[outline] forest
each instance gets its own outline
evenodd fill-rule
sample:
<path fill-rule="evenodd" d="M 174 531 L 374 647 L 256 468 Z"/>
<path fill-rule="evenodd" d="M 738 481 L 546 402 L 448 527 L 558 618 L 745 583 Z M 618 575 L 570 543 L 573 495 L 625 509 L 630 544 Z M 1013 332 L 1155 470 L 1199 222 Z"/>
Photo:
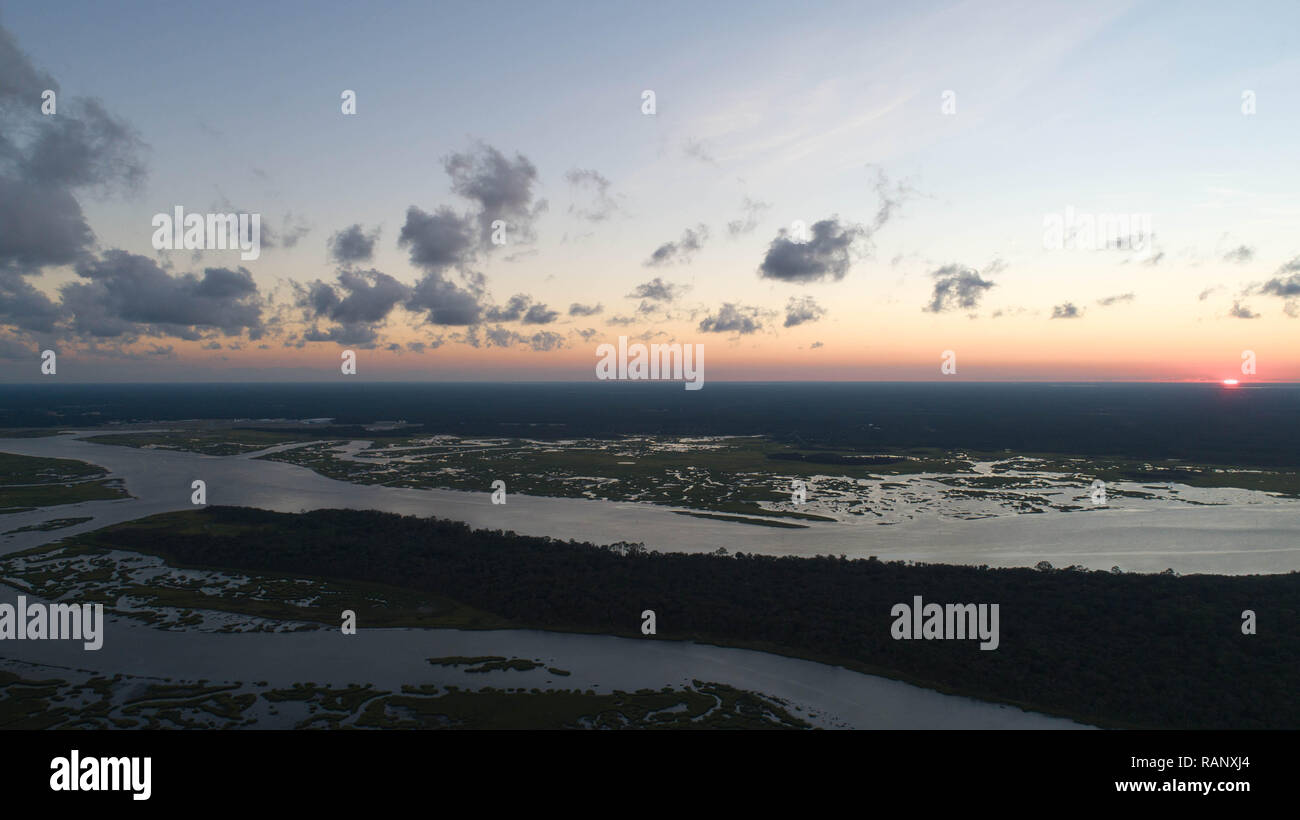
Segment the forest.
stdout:
<path fill-rule="evenodd" d="M 377 582 L 446 597 L 501 617 L 518 627 L 623 635 L 644 640 L 687 640 L 757 649 L 836 664 L 937 689 L 1073 718 L 1093 725 L 1140 728 L 1300 728 L 1300 573 L 1260 576 L 1136 574 L 1049 567 L 1009 569 L 820 556 L 814 558 L 649 552 L 634 542 L 603 546 L 470 528 L 464 523 L 360 510 L 327 510 L 290 514 L 234 507 L 211 507 L 130 522 L 79 537 L 86 546 L 159 554 L 174 565 Z M 1000 647 L 982 652 L 975 641 L 894 640 L 890 635 L 891 607 L 916 595 L 941 603 L 997 603 L 1001 609 Z M 656 613 L 657 635 L 641 635 L 641 612 Z M 1243 611 L 1256 612 L 1258 634 L 1243 634 Z"/>

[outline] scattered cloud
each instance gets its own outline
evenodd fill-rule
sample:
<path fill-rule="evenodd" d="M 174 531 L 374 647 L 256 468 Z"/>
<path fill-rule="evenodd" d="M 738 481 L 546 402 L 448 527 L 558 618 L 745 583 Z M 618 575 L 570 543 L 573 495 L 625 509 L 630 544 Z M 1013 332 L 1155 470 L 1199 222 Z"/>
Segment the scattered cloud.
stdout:
<path fill-rule="evenodd" d="M 703 224 L 699 224 L 693 228 L 685 229 L 680 240 L 667 242 L 659 246 L 642 265 L 649 267 L 656 267 L 679 263 L 687 263 L 696 252 L 700 250 L 709 236 L 709 228 Z"/>
<path fill-rule="evenodd" d="M 937 313 L 954 310 L 975 308 L 986 291 L 996 286 L 994 282 L 983 279 L 975 269 L 953 264 L 942 267 L 930 274 L 935 281 L 931 301 L 923 310 L 929 312 Z"/>
<path fill-rule="evenodd" d="M 841 224 L 836 216 L 812 224 L 810 237 L 805 243 L 784 227 L 771 243 L 759 268 L 760 277 L 790 282 L 807 283 L 829 278 L 834 281 L 842 280 L 852 265 L 852 252 L 856 245 L 869 237 L 868 231 L 860 225 Z"/>
<path fill-rule="evenodd" d="M 808 296 L 791 297 L 786 306 L 786 316 L 783 327 L 791 327 L 819 320 L 826 312 L 824 308 L 817 304 L 813 298 Z"/>

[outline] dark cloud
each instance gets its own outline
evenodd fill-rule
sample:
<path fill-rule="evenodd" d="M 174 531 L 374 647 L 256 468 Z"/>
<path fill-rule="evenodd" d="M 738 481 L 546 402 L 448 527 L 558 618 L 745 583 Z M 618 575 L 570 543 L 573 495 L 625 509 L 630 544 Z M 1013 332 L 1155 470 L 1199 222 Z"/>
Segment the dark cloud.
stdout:
<path fill-rule="evenodd" d="M 757 308 L 747 307 L 731 303 L 724 303 L 716 315 L 708 315 L 699 323 L 699 331 L 704 332 L 734 332 L 744 335 L 751 334 L 760 330 L 762 326 Z"/>
<path fill-rule="evenodd" d="M 371 260 L 378 235 L 377 228 L 373 233 L 367 234 L 360 224 L 354 224 L 340 231 L 335 233 L 329 237 L 328 246 L 331 258 L 343 265 L 348 265 Z"/>
<path fill-rule="evenodd" d="M 1300 255 L 1281 265 L 1276 276 L 1258 288 L 1259 293 L 1276 296 L 1289 299 L 1300 295 Z"/>
<path fill-rule="evenodd" d="M 307 309 L 309 318 L 328 318 L 339 325 L 321 332 L 314 326 L 304 337 L 309 341 L 334 341 L 346 344 L 369 344 L 376 340 L 379 328 L 397 306 L 410 299 L 412 288 L 377 270 L 356 271 L 348 269 L 339 272 L 336 285 L 316 280 L 300 292 L 299 305 Z"/>
<path fill-rule="evenodd" d="M 19 272 L 0 268 L 0 325 L 7 325 L 30 331 L 53 332 L 55 323 L 63 317 L 63 308 L 49 299 L 45 294 L 34 287 Z"/>
<path fill-rule="evenodd" d="M 426 312 L 426 319 L 429 323 L 439 325 L 473 325 L 479 322 L 482 311 L 480 300 L 482 295 L 480 287 L 474 286 L 467 288 L 448 280 L 440 270 L 425 274 L 413 288 L 406 307 L 413 312 Z"/>
<path fill-rule="evenodd" d="M 523 324 L 548 324 L 555 321 L 559 315 L 558 311 L 549 310 L 546 304 L 534 304 L 528 310 L 523 319 Z"/>
<path fill-rule="evenodd" d="M 806 283 L 829 278 L 837 282 L 844 277 L 852 265 L 852 253 L 856 244 L 867 239 L 870 234 L 860 225 L 841 224 L 836 216 L 814 223 L 811 229 L 811 238 L 806 242 L 801 242 L 792 237 L 789 230 L 783 228 L 771 243 L 759 270 L 761 277 L 791 282 Z"/>
<path fill-rule="evenodd" d="M 606 220 L 618 210 L 618 202 L 609 194 L 611 182 L 597 171 L 588 169 L 573 169 L 565 173 L 565 179 L 576 188 L 591 192 L 592 200 L 588 205 L 580 207 L 576 204 L 569 206 L 569 213 L 592 222 L 600 222 Z"/>
<path fill-rule="evenodd" d="M 70 325 L 75 332 L 92 337 L 134 337 L 138 335 L 162 335 L 197 341 L 200 330 L 218 330 L 227 335 L 236 335 L 247 330 L 255 340 L 262 332 L 261 301 L 251 275 L 247 269 L 206 268 L 202 276 L 191 273 L 172 276 L 151 259 L 118 250 L 108 250 L 98 259 L 85 259 L 76 266 L 78 275 L 88 281 L 67 283 L 60 289 L 64 309 L 71 316 Z"/>
<path fill-rule="evenodd" d="M 547 331 L 540 331 L 531 335 L 525 335 L 500 327 L 485 329 L 485 336 L 488 347 L 511 347 L 519 345 L 523 345 L 537 352 L 545 352 L 564 347 L 563 337 L 559 334 Z"/>
<path fill-rule="evenodd" d="M 603 310 L 603 305 L 599 303 L 595 305 L 585 305 L 578 303 L 572 303 L 569 308 L 569 316 L 590 316 L 600 314 Z"/>
<path fill-rule="evenodd" d="M 1054 306 L 1051 319 L 1070 319 L 1082 317 L 1082 311 L 1072 303 L 1069 302 Z"/>
<path fill-rule="evenodd" d="M 951 310 L 975 308 L 986 291 L 995 286 L 994 282 L 983 279 L 976 270 L 951 263 L 929 274 L 935 279 L 931 302 L 922 310 L 937 313 Z"/>
<path fill-rule="evenodd" d="M 674 242 L 666 242 L 659 246 L 642 265 L 649 267 L 657 267 L 677 263 L 688 263 L 695 252 L 702 248 L 709 235 L 708 227 L 702 223 L 692 228 L 685 229 L 680 239 Z"/>
<path fill-rule="evenodd" d="M 472 219 L 462 217 L 446 206 L 441 207 L 432 215 L 415 206 L 410 206 L 398 240 L 398 247 L 409 247 L 411 264 L 432 272 L 439 272 L 451 267 L 459 267 L 465 265 L 473 259 L 475 251 Z"/>
<path fill-rule="evenodd" d="M 533 188 L 537 184 L 538 174 L 536 167 L 523 155 L 517 154 L 512 161 L 494 147 L 479 143 L 470 151 L 455 153 L 445 159 L 442 165 L 451 178 L 453 192 L 478 204 L 479 244 L 489 251 L 492 247 L 492 222 L 499 219 L 508 223 L 508 236 L 515 241 L 530 241 L 535 238 L 533 223 L 537 216 L 548 208 L 545 200 L 534 202 Z"/>
<path fill-rule="evenodd" d="M 525 294 L 516 294 L 509 299 L 504 307 L 489 307 L 485 312 L 484 317 L 486 321 L 499 322 L 520 320 L 531 303 L 531 297 Z"/>
<path fill-rule="evenodd" d="M 35 68 L 7 30 L 0 27 L 0 122 L 5 123 L 0 134 L 0 267 L 34 274 L 42 267 L 72 264 L 88 255 L 95 239 L 75 194 L 79 191 L 105 193 L 118 189 L 130 191 L 137 189 L 147 173 L 140 156 L 145 146 L 125 122 L 111 115 L 97 100 L 64 96 L 52 76 Z M 41 114 L 41 93 L 47 89 L 57 92 L 57 115 L 48 116 Z"/>
<path fill-rule="evenodd" d="M 489 307 L 484 314 L 484 320 L 492 322 L 503 322 L 520 321 L 525 324 L 546 324 L 556 321 L 559 315 L 558 311 L 549 310 L 547 305 L 533 302 L 532 298 L 525 294 L 516 294 L 510 298 L 504 307 Z"/>
<path fill-rule="evenodd" d="M 671 302 L 678 298 L 687 288 L 682 285 L 666 282 L 659 277 L 637 286 L 633 293 L 629 294 L 629 298 L 638 298 L 646 300 L 661 302 Z"/>
<path fill-rule="evenodd" d="M 791 297 L 787 303 L 784 327 L 790 327 L 819 320 L 825 313 L 825 309 L 818 305 L 812 297 L 804 296 L 800 297 Z"/>

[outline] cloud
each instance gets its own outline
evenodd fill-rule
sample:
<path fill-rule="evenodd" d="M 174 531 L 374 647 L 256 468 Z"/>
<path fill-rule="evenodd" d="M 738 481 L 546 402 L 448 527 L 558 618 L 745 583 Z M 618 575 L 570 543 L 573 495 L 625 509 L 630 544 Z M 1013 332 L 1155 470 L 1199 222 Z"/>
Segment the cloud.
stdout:
<path fill-rule="evenodd" d="M 1205 301 L 1208 296 L 1214 292 L 1219 289 L 1219 286 L 1214 286 L 1201 291 L 1198 297 L 1198 301 Z"/>
<path fill-rule="evenodd" d="M 116 190 L 136 191 L 147 174 L 140 156 L 146 147 L 126 123 L 110 114 L 98 100 L 65 96 L 52 76 L 36 69 L 18 46 L 9 30 L 0 27 L 0 118 L 5 122 L 0 144 L 0 266 L 33 274 L 43 267 L 72 264 L 88 255 L 95 239 L 75 194 L 79 191 L 106 193 Z M 57 115 L 45 117 L 40 110 L 43 90 L 56 91 Z"/>
<path fill-rule="evenodd" d="M 569 205 L 569 213 L 592 222 L 600 222 L 606 220 L 618 210 L 618 202 L 608 194 L 612 183 L 596 170 L 574 168 L 565 173 L 565 179 L 575 188 L 593 193 L 591 204 L 581 207 L 576 204 Z"/>
<path fill-rule="evenodd" d="M 820 341 L 815 341 L 810 347 L 810 349 L 818 349 L 824 347 L 824 343 Z"/>
<path fill-rule="evenodd" d="M 825 309 L 818 305 L 812 297 L 804 296 L 800 297 L 791 297 L 787 303 L 784 327 L 790 327 L 819 320 L 825 313 Z"/>
<path fill-rule="evenodd" d="M 868 230 L 859 225 L 841 224 L 836 216 L 814 223 L 809 241 L 801 243 L 792 238 L 789 230 L 783 228 L 771 243 L 759 268 L 759 276 L 783 281 L 805 283 L 829 278 L 835 281 L 841 280 L 849 270 L 852 262 L 852 252 L 856 244 L 869 238 Z"/>
<path fill-rule="evenodd" d="M 1226 252 L 1222 260 L 1233 263 L 1242 264 L 1249 262 L 1253 259 L 1255 254 L 1253 249 L 1243 244 Z"/>
<path fill-rule="evenodd" d="M 1135 298 L 1135 294 L 1131 292 L 1107 297 L 1097 300 L 1097 304 L 1103 306 L 1110 306 L 1124 302 L 1132 302 Z"/>
<path fill-rule="evenodd" d="M 369 261 L 373 258 L 374 247 L 379 234 L 378 228 L 371 234 L 364 233 L 361 224 L 354 224 L 338 232 L 332 234 L 328 241 L 328 248 L 331 258 L 343 265 Z"/>
<path fill-rule="evenodd" d="M 1277 296 L 1283 298 L 1288 298 L 1300 296 L 1300 255 L 1281 265 L 1278 271 L 1278 275 L 1258 288 L 1259 293 Z"/>
<path fill-rule="evenodd" d="M 642 265 L 649 267 L 656 267 L 676 263 L 688 263 L 693 254 L 702 248 L 709 235 L 708 227 L 702 223 L 692 228 L 685 229 L 680 240 L 673 242 L 666 242 L 659 246 Z"/>
<path fill-rule="evenodd" d="M 487 309 L 484 316 L 485 320 L 495 322 L 516 321 L 520 320 L 528 308 L 532 298 L 525 294 L 516 294 L 509 299 L 504 307 L 491 307 Z"/>
<path fill-rule="evenodd" d="M 415 206 L 410 206 L 398 240 L 398 247 L 409 247 L 411 264 L 431 272 L 441 271 L 451 267 L 459 267 L 468 264 L 475 257 L 475 244 L 472 219 L 458 215 L 450 208 L 442 206 L 433 214 L 427 213 Z"/>
<path fill-rule="evenodd" d="M 1234 302 L 1233 306 L 1230 310 L 1229 315 L 1236 318 L 1245 319 L 1255 319 L 1260 317 L 1260 314 L 1252 312 L 1249 307 L 1243 305 L 1238 302 Z"/>
<path fill-rule="evenodd" d="M 183 339 L 198 340 L 200 330 L 218 330 L 227 335 L 237 335 L 247 330 L 254 340 L 262 334 L 261 301 L 251 275 L 247 269 L 206 268 L 202 276 L 191 273 L 172 277 L 151 259 L 119 250 L 108 250 L 98 259 L 85 259 L 76 266 L 77 274 L 86 281 L 64 284 L 60 290 L 64 309 L 71 315 L 71 327 L 75 332 L 92 337 L 133 337 L 139 334 L 176 336 Z"/>
<path fill-rule="evenodd" d="M 693 139 L 687 139 L 683 146 L 683 152 L 685 156 L 692 158 L 711 165 L 717 166 L 718 164 L 715 158 L 705 144 L 698 140 Z"/>
<path fill-rule="evenodd" d="M 569 306 L 569 316 L 590 316 L 600 314 L 603 310 L 603 305 L 599 303 L 593 306 L 580 304 L 575 302 Z"/>
<path fill-rule="evenodd" d="M 485 336 L 488 347 L 511 347 L 519 345 L 523 345 L 537 352 L 547 352 L 563 347 L 564 343 L 563 337 L 559 334 L 547 331 L 540 331 L 531 335 L 523 335 L 502 327 L 486 328 Z"/>
<path fill-rule="evenodd" d="M 53 332 L 55 323 L 64 316 L 63 308 L 49 299 L 45 294 L 34 287 L 17 271 L 0 268 L 0 325 L 7 325 L 30 331 Z"/>
<path fill-rule="evenodd" d="M 508 236 L 518 241 L 530 242 L 535 238 L 533 224 L 538 215 L 548 209 L 546 200 L 534 201 L 534 188 L 538 179 L 537 168 L 520 153 L 512 160 L 492 146 L 478 142 L 471 150 L 452 154 L 443 161 L 444 168 L 451 179 L 453 192 L 475 203 L 478 208 L 479 239 L 481 247 L 489 251 L 492 247 L 492 222 L 499 219 L 508 223 Z"/>
<path fill-rule="evenodd" d="M 559 315 L 558 311 L 549 310 L 546 304 L 534 304 L 528 310 L 523 318 L 523 324 L 547 324 L 555 321 Z"/>
<path fill-rule="evenodd" d="M 1053 307 L 1051 319 L 1072 319 L 1082 317 L 1082 311 L 1072 303 L 1068 302 Z"/>
<path fill-rule="evenodd" d="M 327 318 L 340 324 L 323 332 L 314 326 L 303 336 L 309 341 L 335 341 L 346 344 L 373 343 L 377 337 L 378 328 L 385 322 L 393 309 L 410 299 L 412 288 L 377 270 L 356 271 L 349 269 L 338 272 L 337 284 L 331 284 L 318 280 L 305 287 L 297 286 L 299 292 L 298 305 L 306 309 L 309 319 Z"/>
<path fill-rule="evenodd" d="M 756 228 L 763 212 L 771 208 L 769 203 L 753 200 L 746 196 L 741 206 L 744 213 L 743 219 L 727 222 L 727 233 L 733 238 L 750 233 Z"/>
<path fill-rule="evenodd" d="M 699 327 L 700 332 L 714 332 L 718 333 L 735 332 L 744 335 L 751 334 L 761 329 L 762 325 L 758 317 L 760 311 L 756 308 L 748 307 L 726 302 L 716 314 L 707 316 L 700 322 Z"/>
<path fill-rule="evenodd" d="M 688 288 L 685 286 L 666 282 L 659 277 L 637 286 L 628 298 L 638 298 L 646 300 L 662 302 L 671 302 L 678 298 Z"/>
<path fill-rule="evenodd" d="M 438 325 L 474 325 L 479 322 L 482 311 L 480 301 L 482 294 L 477 283 L 467 288 L 448 280 L 442 271 L 426 273 L 412 289 L 405 308 L 413 312 L 426 312 L 426 322 Z"/>
<path fill-rule="evenodd" d="M 994 282 L 983 279 L 976 270 L 952 264 L 940 268 L 930 274 L 935 280 L 931 301 L 923 310 L 929 312 L 937 313 L 951 310 L 975 308 L 985 292 L 995 286 Z"/>

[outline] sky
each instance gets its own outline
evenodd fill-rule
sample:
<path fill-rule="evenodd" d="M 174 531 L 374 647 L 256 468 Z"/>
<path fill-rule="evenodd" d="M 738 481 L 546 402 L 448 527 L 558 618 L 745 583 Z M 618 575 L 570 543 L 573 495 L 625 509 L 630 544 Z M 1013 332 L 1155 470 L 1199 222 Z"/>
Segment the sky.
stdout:
<path fill-rule="evenodd" d="M 60 381 L 319 381 L 339 378 L 342 352 L 354 351 L 360 380 L 593 380 L 601 343 L 703 344 L 707 380 L 1300 381 L 1300 4 L 1278 3 L 661 3 L 124 3 L 0 3 L 0 382 L 43 381 L 41 351 L 55 350 Z M 261 252 L 155 247 L 155 214 L 259 213 Z"/>

